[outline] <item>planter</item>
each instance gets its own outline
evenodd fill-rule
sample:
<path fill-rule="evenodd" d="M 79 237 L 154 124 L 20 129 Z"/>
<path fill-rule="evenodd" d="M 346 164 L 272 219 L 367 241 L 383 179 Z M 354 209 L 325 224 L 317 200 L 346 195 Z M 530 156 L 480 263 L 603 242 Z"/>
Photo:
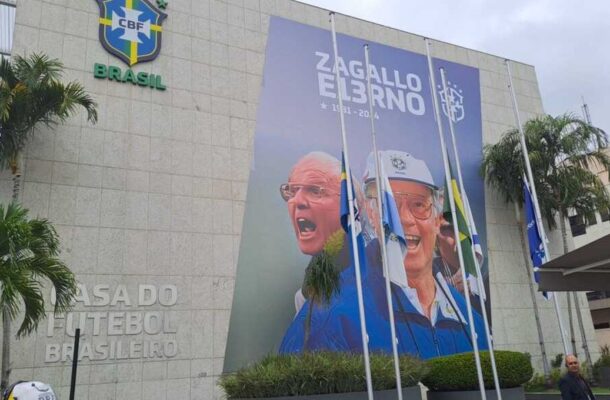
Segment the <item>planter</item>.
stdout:
<path fill-rule="evenodd" d="M 427 400 L 471 400 L 480 399 L 480 390 L 474 391 L 461 391 L 439 392 L 427 391 Z M 515 388 L 501 389 L 502 399 L 505 400 L 526 400 L 524 389 L 520 386 Z M 486 396 L 488 400 L 497 400 L 496 390 L 486 390 Z"/>
<path fill-rule="evenodd" d="M 561 400 L 561 395 L 558 393 L 526 393 L 526 400 Z M 610 400 L 610 395 L 595 394 L 595 396 L 596 400 Z"/>
<path fill-rule="evenodd" d="M 326 394 L 317 395 L 299 396 L 263 398 L 257 398 L 257 400 L 335 400 L 367 400 L 368 398 L 367 392 L 352 392 L 348 393 Z M 422 393 L 420 386 L 416 386 L 404 388 L 402 391 L 403 395 L 403 399 L 416 400 L 422 400 Z M 395 400 L 397 396 L 396 390 L 392 389 L 393 390 L 378 391 L 374 391 L 374 398 L 377 400 Z M 236 399 L 239 400 L 250 400 L 248 399 Z"/>

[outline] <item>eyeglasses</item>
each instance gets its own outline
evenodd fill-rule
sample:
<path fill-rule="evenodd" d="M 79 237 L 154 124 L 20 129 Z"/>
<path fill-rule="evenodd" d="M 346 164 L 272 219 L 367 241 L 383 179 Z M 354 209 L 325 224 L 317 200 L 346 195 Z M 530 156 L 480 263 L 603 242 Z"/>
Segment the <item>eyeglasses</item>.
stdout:
<path fill-rule="evenodd" d="M 416 219 L 425 220 L 431 217 L 432 211 L 432 201 L 423 196 L 415 194 L 403 192 L 394 191 L 393 195 L 396 202 L 396 206 L 400 211 L 403 207 L 407 207 L 410 212 Z M 377 199 L 376 191 L 369 188 L 374 185 L 368 185 L 365 190 L 366 197 L 376 201 Z"/>
<path fill-rule="evenodd" d="M 333 191 L 319 185 L 315 185 L 292 183 L 285 183 L 280 186 L 280 193 L 284 201 L 288 201 L 296 196 L 298 192 L 302 190 L 303 195 L 310 201 L 315 201 L 333 195 L 340 195 L 335 191 Z"/>

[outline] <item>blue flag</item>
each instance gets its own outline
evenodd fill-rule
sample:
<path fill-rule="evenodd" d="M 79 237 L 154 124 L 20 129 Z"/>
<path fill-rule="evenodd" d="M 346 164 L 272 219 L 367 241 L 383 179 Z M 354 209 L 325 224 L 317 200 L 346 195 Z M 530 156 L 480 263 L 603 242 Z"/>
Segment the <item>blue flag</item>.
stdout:
<path fill-rule="evenodd" d="M 523 183 L 524 181 L 524 195 L 525 203 L 524 207 L 525 211 L 525 219 L 527 228 L 528 244 L 531 258 L 534 269 L 534 276 L 536 283 L 539 283 L 539 268 L 546 260 L 544 248 L 542 240 L 543 240 L 536 220 L 533 202 L 527 181 L 524 176 Z M 547 292 L 543 292 L 544 295 L 547 299 L 551 296 L 548 296 Z"/>
<path fill-rule="evenodd" d="M 380 167 L 381 176 L 378 180 L 381 185 L 381 191 L 383 198 L 382 206 L 383 218 L 383 227 L 385 232 L 386 242 L 386 247 L 389 276 L 391 281 L 404 288 L 408 287 L 406 272 L 404 266 L 404 261 L 407 251 L 407 243 L 394 196 L 389 181 L 382 163 Z"/>

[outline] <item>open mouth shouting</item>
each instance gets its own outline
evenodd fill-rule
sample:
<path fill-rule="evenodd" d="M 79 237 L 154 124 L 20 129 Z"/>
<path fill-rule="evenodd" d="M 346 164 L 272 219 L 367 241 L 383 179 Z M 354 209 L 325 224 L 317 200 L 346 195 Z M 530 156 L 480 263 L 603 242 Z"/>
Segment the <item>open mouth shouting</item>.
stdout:
<path fill-rule="evenodd" d="M 405 233 L 405 238 L 407 242 L 407 246 L 408 250 L 413 250 L 417 248 L 418 247 L 421 240 L 421 236 L 406 234 Z"/>
<path fill-rule="evenodd" d="M 298 228 L 298 232 L 300 237 L 307 236 L 315 232 L 317 227 L 317 225 L 312 221 L 306 218 L 302 217 L 298 217 L 297 219 L 296 217 L 296 227 Z"/>

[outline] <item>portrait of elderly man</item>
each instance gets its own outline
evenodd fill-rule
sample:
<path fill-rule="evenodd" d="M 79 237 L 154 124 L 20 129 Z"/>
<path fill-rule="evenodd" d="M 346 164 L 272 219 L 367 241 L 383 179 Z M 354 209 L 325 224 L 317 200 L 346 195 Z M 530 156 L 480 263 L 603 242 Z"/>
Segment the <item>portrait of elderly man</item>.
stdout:
<path fill-rule="evenodd" d="M 287 204 L 289 215 L 299 248 L 302 253 L 314 256 L 322 251 L 329 238 L 336 234 L 345 235 L 340 222 L 340 200 L 341 166 L 340 161 L 327 153 L 319 152 L 312 152 L 301 158 L 291 170 L 287 183 L 280 185 L 280 194 Z M 333 297 L 328 305 L 313 304 L 310 333 L 305 340 L 305 322 L 309 308 L 308 289 L 304 284 L 295 296 L 296 314 L 285 334 L 279 349 L 280 353 L 291 353 L 306 350 L 355 350 L 362 345 L 360 334 L 354 269 L 348 240 L 344 239 L 343 246 L 333 262 L 340 273 L 340 292 Z M 356 197 L 362 202 L 364 198 L 359 184 L 355 182 Z M 377 259 L 373 257 L 368 264 L 374 263 Z M 348 326 L 343 331 L 340 326 Z M 304 272 L 307 275 L 309 268 Z"/>
<path fill-rule="evenodd" d="M 469 351 L 473 348 L 468 324 L 465 298 L 455 287 L 448 285 L 435 263 L 439 261 L 435 253 L 442 222 L 442 196 L 426 163 L 405 152 L 390 150 L 380 152 L 380 159 L 392 190 L 407 244 L 407 251 L 403 263 L 405 274 L 390 274 L 393 305 L 400 351 L 413 354 L 425 359 L 437 356 Z M 379 219 L 377 211 L 377 181 L 373 153 L 368 159 L 364 177 L 365 193 L 368 200 L 366 209 L 379 232 Z M 383 333 L 379 328 L 371 339 L 371 348 L 391 351 L 389 328 Z M 383 295 L 382 276 L 370 274 L 367 284 L 372 290 L 379 306 L 383 303 L 381 299 Z M 487 345 L 482 317 L 475 311 L 474 320 L 479 348 L 486 349 Z M 389 326 L 387 306 L 379 308 L 378 319 L 370 323 L 379 326 Z"/>
<path fill-rule="evenodd" d="M 300 251 L 304 254 L 313 256 L 321 252 L 325 244 L 332 234 L 342 229 L 339 216 L 340 210 L 340 190 L 341 168 L 339 160 L 329 154 L 317 151 L 308 154 L 299 159 L 290 172 L 287 183 L 280 185 L 280 192 L 282 199 L 286 202 L 289 216 Z M 302 288 L 295 293 L 295 307 L 297 314 L 302 307 L 306 300 L 306 294 Z"/>

